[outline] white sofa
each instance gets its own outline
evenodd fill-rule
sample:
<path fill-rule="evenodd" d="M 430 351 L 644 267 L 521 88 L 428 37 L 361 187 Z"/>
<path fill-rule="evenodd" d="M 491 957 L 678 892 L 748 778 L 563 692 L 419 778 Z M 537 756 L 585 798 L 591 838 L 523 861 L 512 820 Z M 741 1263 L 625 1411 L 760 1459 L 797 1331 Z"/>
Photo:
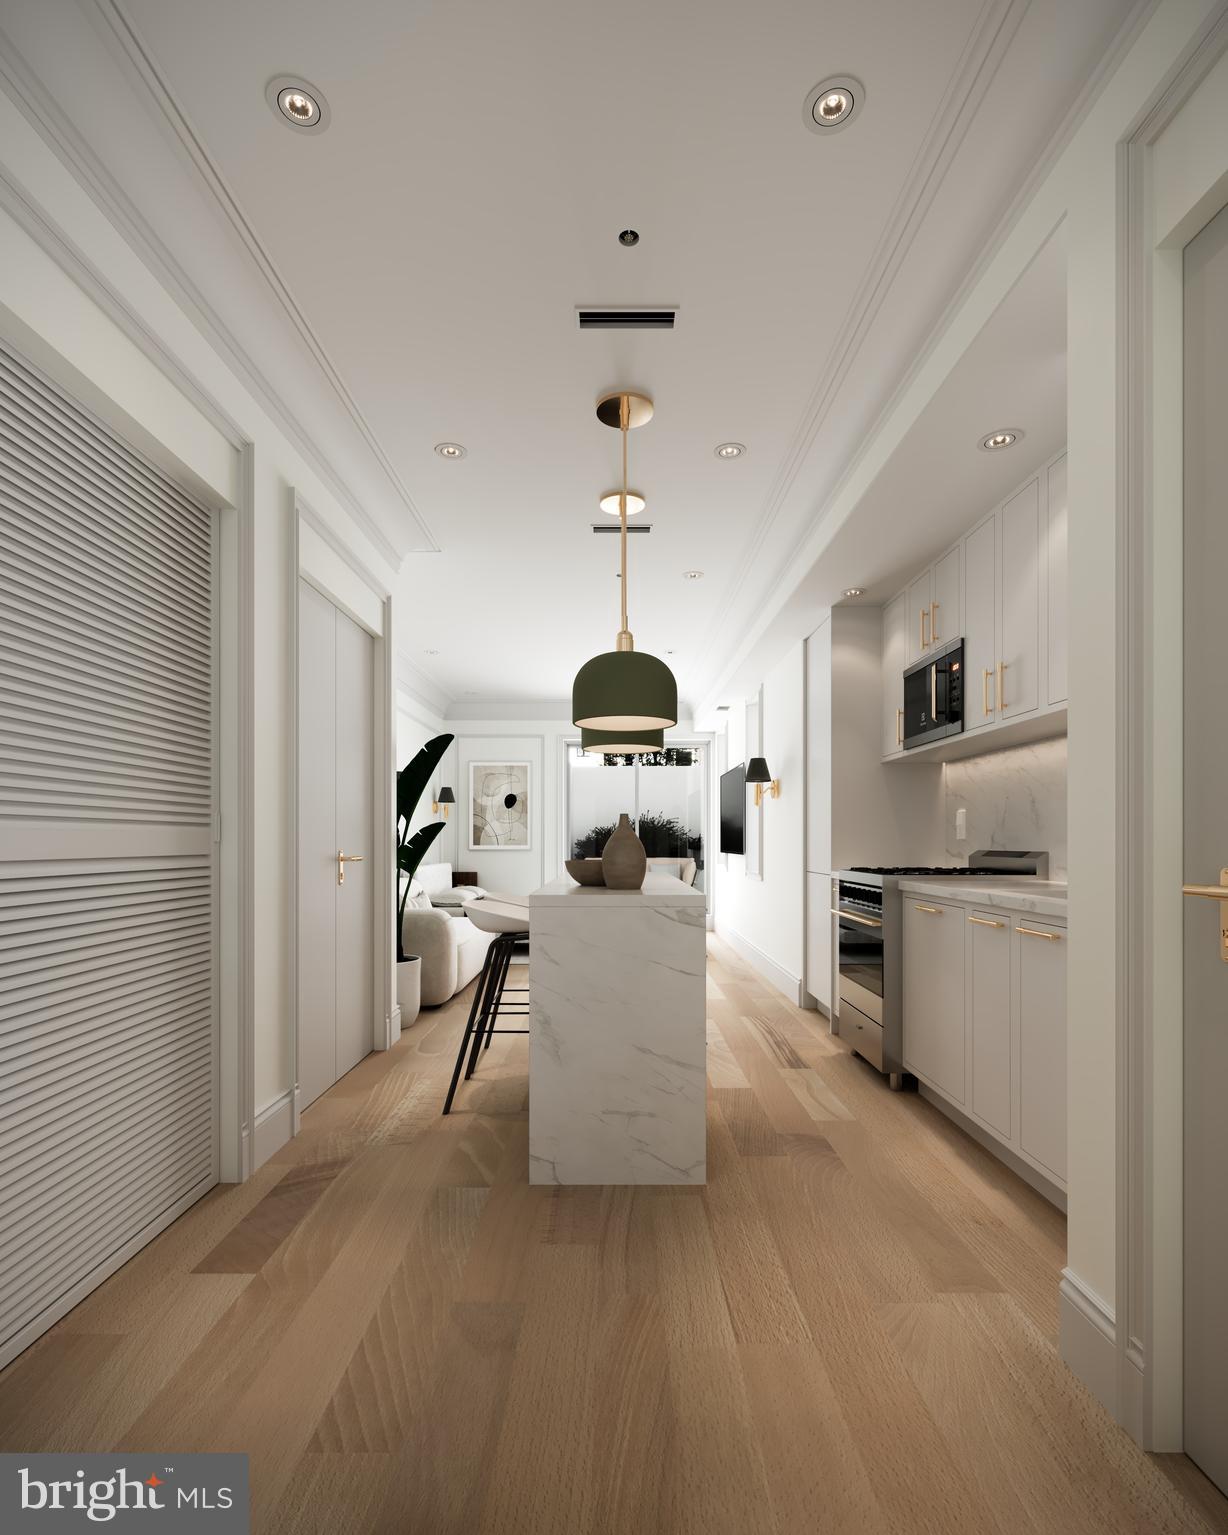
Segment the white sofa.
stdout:
<path fill-rule="evenodd" d="M 694 858 L 666 857 L 649 857 L 647 863 L 650 870 L 667 874 L 680 879 L 686 884 L 693 886 L 697 875 L 697 862 Z"/>
<path fill-rule="evenodd" d="M 405 953 L 421 955 L 421 1001 L 424 1006 L 441 1006 L 473 980 L 480 971 L 493 935 L 478 929 L 464 914 L 465 900 L 482 898 L 480 887 L 453 887 L 451 864 L 421 865 L 406 902 L 402 933 Z"/>

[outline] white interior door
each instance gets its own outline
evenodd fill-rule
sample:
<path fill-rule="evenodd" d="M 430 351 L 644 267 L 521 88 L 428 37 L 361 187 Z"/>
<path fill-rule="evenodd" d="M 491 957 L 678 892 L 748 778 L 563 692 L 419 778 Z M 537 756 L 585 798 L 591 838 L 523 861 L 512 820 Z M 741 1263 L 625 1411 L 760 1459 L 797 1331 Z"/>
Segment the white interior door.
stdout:
<path fill-rule="evenodd" d="M 1223 449 L 1225 408 L 1228 401 L 1228 207 L 1186 247 L 1184 343 L 1184 879 L 1191 884 L 1217 887 L 1228 864 L 1228 798 L 1224 791 L 1228 745 L 1222 627 L 1225 582 L 1228 575 L 1228 464 Z M 1193 896 L 1184 901 L 1184 1429 L 1187 1454 L 1228 1494 L 1228 1223 L 1223 1192 L 1228 1184 L 1228 1117 L 1223 1110 L 1228 1078 L 1228 910 L 1214 900 Z"/>
<path fill-rule="evenodd" d="M 373 1049 L 373 874 L 374 654 L 372 637 L 310 584 L 299 579 L 298 1008 L 298 1104 L 303 1109 Z"/>
<path fill-rule="evenodd" d="M 212 816 L 214 804 L 215 575 L 213 515 L 35 369 L 0 345 L 0 1212 L 0 1365 L 7 1361 L 218 1180 L 216 966 Z"/>

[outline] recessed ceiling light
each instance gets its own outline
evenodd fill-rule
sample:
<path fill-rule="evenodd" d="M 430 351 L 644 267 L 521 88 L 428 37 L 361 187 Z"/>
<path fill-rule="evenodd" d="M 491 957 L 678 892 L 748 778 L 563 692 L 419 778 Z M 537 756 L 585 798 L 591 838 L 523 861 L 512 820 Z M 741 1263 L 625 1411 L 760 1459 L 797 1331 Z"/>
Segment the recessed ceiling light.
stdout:
<path fill-rule="evenodd" d="M 852 587 L 844 589 L 843 594 L 845 598 L 855 598 L 864 595 L 864 589 L 857 587 Z"/>
<path fill-rule="evenodd" d="M 999 429 L 989 434 L 981 439 L 979 445 L 982 450 L 990 452 L 1002 450 L 1011 447 L 1023 438 L 1024 432 L 1018 428 L 1011 427 Z"/>
<path fill-rule="evenodd" d="M 600 510 L 612 516 L 619 517 L 621 493 L 614 490 L 602 496 L 599 501 Z M 644 510 L 646 506 L 646 500 L 642 494 L 635 492 L 627 491 L 627 516 L 636 515 Z"/>
<path fill-rule="evenodd" d="M 685 579 L 695 581 L 703 578 L 704 572 L 696 569 L 688 570 L 683 573 Z"/>
<path fill-rule="evenodd" d="M 443 459 L 451 461 L 459 460 L 466 456 L 467 451 L 463 445 L 453 442 L 442 442 L 435 445 L 434 451 Z"/>
<path fill-rule="evenodd" d="M 734 459 L 743 455 L 746 450 L 744 445 L 736 442 L 726 442 L 716 446 L 715 455 L 720 459 Z"/>
<path fill-rule="evenodd" d="M 330 116 L 327 102 L 320 91 L 299 77 L 283 76 L 272 79 L 266 87 L 266 100 L 282 122 L 299 129 L 320 131 L 328 126 Z"/>
<path fill-rule="evenodd" d="M 823 135 L 847 126 L 858 113 L 865 98 L 865 90 L 861 83 L 851 77 L 831 77 L 813 88 L 806 97 L 804 107 L 804 121 L 810 130 Z"/>
<path fill-rule="evenodd" d="M 618 237 L 619 243 L 623 246 L 629 248 L 633 247 L 639 243 L 640 238 L 639 234 L 636 230 L 628 228 L 623 230 Z"/>

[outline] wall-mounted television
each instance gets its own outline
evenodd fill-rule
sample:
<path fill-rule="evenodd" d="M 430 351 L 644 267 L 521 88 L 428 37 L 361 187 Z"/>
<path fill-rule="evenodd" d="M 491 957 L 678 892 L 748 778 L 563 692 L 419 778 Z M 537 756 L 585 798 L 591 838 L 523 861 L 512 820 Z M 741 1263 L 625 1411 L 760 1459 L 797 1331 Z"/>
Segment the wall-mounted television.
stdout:
<path fill-rule="evenodd" d="M 745 765 L 741 764 L 722 775 L 720 781 L 720 852 L 744 855 L 745 791 Z"/>

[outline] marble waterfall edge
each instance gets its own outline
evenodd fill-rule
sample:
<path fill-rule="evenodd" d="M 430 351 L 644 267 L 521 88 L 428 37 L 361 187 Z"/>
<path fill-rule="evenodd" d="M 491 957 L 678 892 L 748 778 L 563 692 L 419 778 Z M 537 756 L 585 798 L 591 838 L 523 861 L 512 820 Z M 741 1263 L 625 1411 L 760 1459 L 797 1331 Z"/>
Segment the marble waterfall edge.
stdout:
<path fill-rule="evenodd" d="M 668 876 L 650 874 L 641 892 L 613 892 L 552 884 L 531 898 L 530 1007 L 530 1182 L 536 1184 L 703 1184 L 706 1179 L 706 960 L 704 896 Z"/>

